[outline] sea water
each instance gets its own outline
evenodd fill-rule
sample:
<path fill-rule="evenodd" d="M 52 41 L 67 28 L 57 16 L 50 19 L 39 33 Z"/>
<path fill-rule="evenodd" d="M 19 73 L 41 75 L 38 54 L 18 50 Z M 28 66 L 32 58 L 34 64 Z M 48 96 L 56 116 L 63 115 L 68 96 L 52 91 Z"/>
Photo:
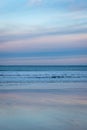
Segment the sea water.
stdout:
<path fill-rule="evenodd" d="M 87 82 L 87 66 L 0 66 L 0 86 L 3 86 L 5 84 L 6 86 L 11 84 L 12 85 L 21 84 L 26 83 L 24 84 L 31 83 L 35 83 L 39 82 L 43 83 L 41 82 L 47 83 L 45 82 L 50 83 L 67 82 Z"/>
<path fill-rule="evenodd" d="M 52 130 L 87 130 L 87 66 L 0 66 L 0 130 Z"/>

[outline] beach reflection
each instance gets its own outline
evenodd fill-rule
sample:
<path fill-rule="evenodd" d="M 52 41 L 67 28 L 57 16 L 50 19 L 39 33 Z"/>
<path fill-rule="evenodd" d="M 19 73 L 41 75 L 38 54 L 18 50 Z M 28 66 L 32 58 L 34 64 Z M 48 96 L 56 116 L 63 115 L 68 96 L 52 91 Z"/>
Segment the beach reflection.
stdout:
<path fill-rule="evenodd" d="M 35 90 L 35 89 L 17 90 L 10 90 L 4 91 L 4 90 L 0 92 L 0 130 L 45 130 L 70 130 L 86 130 L 87 128 L 87 104 L 86 87 L 83 88 L 84 91 L 81 91 L 81 87 L 79 90 L 79 88 L 69 89 L 69 87 L 68 85 L 67 89 L 51 89 L 42 89 Z M 69 85 L 70 85 L 71 84 L 66 84 Z"/>

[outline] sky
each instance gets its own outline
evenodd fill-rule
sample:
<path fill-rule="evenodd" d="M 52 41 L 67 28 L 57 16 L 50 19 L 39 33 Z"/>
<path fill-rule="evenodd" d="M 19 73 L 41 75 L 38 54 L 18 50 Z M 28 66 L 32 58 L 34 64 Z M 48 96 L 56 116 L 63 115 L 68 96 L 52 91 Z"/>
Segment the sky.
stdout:
<path fill-rule="evenodd" d="M 3 0 L 1 1 L 0 2 L 0 65 L 68 65 L 87 65 L 87 0 L 34 0 Z"/>

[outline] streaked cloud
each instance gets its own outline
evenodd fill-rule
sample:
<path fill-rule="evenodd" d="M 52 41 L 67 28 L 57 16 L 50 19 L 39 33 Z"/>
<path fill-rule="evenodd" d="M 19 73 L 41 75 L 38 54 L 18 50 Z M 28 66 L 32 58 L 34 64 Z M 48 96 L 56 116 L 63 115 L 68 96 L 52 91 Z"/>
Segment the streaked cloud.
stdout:
<path fill-rule="evenodd" d="M 59 49 L 66 48 L 72 48 L 73 46 L 73 48 L 77 47 L 75 48 L 82 47 L 87 47 L 87 34 L 71 34 L 69 35 L 60 35 L 46 36 L 42 36 L 34 38 L 21 39 L 14 41 L 16 40 L 10 41 L 6 41 L 5 43 L 0 45 L 0 50 L 3 51 L 1 50 L 6 51 L 6 50 L 9 51 L 20 50 L 24 50 L 28 48 L 29 50 L 38 49 L 44 49 L 61 48 Z"/>
<path fill-rule="evenodd" d="M 15 58 L 21 58 L 34 57 L 36 54 L 36 58 L 40 57 L 41 58 L 49 56 L 50 58 L 53 57 L 58 57 L 65 56 L 65 57 L 69 55 L 75 58 L 79 56 L 83 56 L 83 55 L 87 56 L 86 49 L 87 51 L 87 12 L 86 8 L 87 2 L 84 0 L 83 1 L 79 0 L 75 1 L 76 0 L 51 0 L 53 1 L 45 0 L 22 0 L 17 1 L 13 0 L 8 0 L 6 1 L 4 0 L 0 2 L 0 54 L 0 58 L 4 60 L 3 58 L 10 58 L 14 57 L 15 60 L 17 60 Z M 81 60 L 83 64 L 83 61 L 85 64 L 85 60 Z M 34 60 L 37 61 L 39 60 Z"/>
<path fill-rule="evenodd" d="M 42 0 L 27 0 L 27 4 L 30 5 L 40 5 L 42 2 Z"/>
<path fill-rule="evenodd" d="M 77 1 L 73 0 L 71 6 L 70 4 L 70 9 L 73 11 L 81 11 L 86 10 L 87 12 L 87 1 L 85 0 L 81 0 L 83 1 L 79 0 Z"/>
<path fill-rule="evenodd" d="M 61 64 L 65 65 L 69 64 L 67 65 L 80 65 L 78 64 L 83 65 L 85 64 L 86 66 L 87 62 L 87 56 L 85 55 L 81 56 L 81 55 L 78 56 L 62 56 L 58 57 L 60 56 L 56 57 L 57 56 L 53 57 L 29 57 L 25 58 L 27 57 L 23 58 L 24 57 L 20 58 L 5 58 L 1 59 L 0 57 L 0 63 L 1 65 L 5 64 L 10 65 L 8 64 L 13 65 L 17 65 L 15 64 L 22 65 L 20 64 L 27 65 L 63 65 Z"/>

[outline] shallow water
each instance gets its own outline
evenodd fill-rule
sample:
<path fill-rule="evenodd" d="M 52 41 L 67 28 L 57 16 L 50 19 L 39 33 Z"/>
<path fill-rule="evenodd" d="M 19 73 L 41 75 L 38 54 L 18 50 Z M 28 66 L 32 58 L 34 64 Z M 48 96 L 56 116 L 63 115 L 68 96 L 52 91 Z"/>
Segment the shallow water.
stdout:
<path fill-rule="evenodd" d="M 36 83 L 38 84 L 33 84 L 29 85 L 32 87 L 27 86 L 25 89 L 16 89 L 16 85 L 14 90 L 10 88 L 6 90 L 7 89 L 1 89 L 0 94 L 0 130 L 48 130 L 68 130 L 87 130 L 87 87 L 86 83 L 44 83 Z M 36 90 L 35 88 L 36 85 Z"/>

